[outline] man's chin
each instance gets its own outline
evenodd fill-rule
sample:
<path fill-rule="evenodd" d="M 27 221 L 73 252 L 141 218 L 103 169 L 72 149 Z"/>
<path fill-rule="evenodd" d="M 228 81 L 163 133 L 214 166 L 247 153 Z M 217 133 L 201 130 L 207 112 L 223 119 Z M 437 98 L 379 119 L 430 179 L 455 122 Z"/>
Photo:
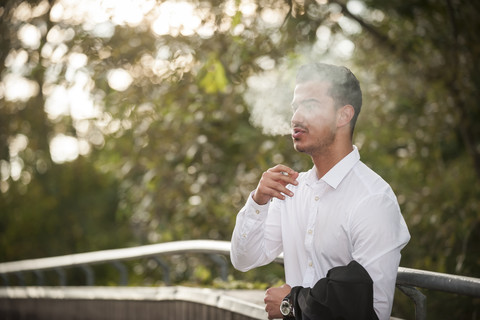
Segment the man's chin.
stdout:
<path fill-rule="evenodd" d="M 297 152 L 304 153 L 306 152 L 305 148 L 304 148 L 296 143 L 294 141 L 294 148 Z"/>

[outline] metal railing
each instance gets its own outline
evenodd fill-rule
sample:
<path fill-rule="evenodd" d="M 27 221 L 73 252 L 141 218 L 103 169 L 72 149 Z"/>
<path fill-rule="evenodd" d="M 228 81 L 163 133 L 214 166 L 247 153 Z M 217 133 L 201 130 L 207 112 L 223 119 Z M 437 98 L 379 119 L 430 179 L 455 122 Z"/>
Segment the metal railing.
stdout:
<path fill-rule="evenodd" d="M 218 259 L 218 255 L 230 255 L 230 242 L 210 240 L 189 240 L 164 243 L 121 249 L 107 250 L 46 258 L 25 260 L 13 262 L 0 263 L 0 272 L 5 286 L 9 286 L 9 275 L 15 274 L 23 284 L 23 273 L 32 272 L 36 275 L 38 285 L 43 285 L 43 271 L 54 270 L 58 273 L 60 285 L 66 286 L 65 268 L 80 267 L 84 272 L 89 286 L 94 286 L 94 273 L 91 265 L 109 263 L 113 264 L 120 274 L 120 285 L 126 285 L 128 281 L 127 269 L 121 261 L 142 258 L 150 258 L 155 259 L 168 275 L 168 268 L 159 257 L 160 255 L 198 253 L 209 254 L 214 262 L 218 264 L 221 271 L 221 276 L 223 280 L 227 279 L 228 266 L 224 259 Z M 426 319 L 426 298 L 418 288 L 445 292 L 476 297 L 480 297 L 480 279 L 400 267 L 398 271 L 396 287 L 414 301 L 416 318 L 420 320 Z M 278 263 L 283 263 L 283 256 L 281 255 L 274 260 Z"/>
<path fill-rule="evenodd" d="M 220 266 L 222 279 L 226 280 L 227 274 L 227 265 L 223 259 L 217 259 L 215 255 L 228 255 L 230 251 L 230 243 L 226 241 L 202 240 L 192 240 L 188 241 L 179 241 L 163 243 L 120 249 L 106 250 L 68 255 L 36 259 L 31 259 L 4 263 L 0 263 L 0 275 L 3 279 L 4 285 L 9 285 L 8 275 L 12 274 L 18 277 L 21 284 L 23 284 L 23 274 L 27 272 L 33 272 L 37 276 L 37 285 L 43 285 L 43 271 L 54 270 L 58 274 L 60 286 L 67 286 L 65 273 L 64 269 L 68 268 L 77 267 L 81 268 L 85 274 L 86 279 L 86 283 L 89 287 L 94 285 L 94 273 L 91 267 L 93 265 L 111 263 L 119 272 L 119 285 L 126 285 L 128 281 L 128 277 L 127 270 L 121 261 L 134 259 L 149 258 L 155 259 L 158 264 L 164 269 L 164 273 L 168 276 L 168 267 L 159 256 L 166 255 L 193 253 L 203 253 L 210 254 L 212 259 Z M 166 283 L 170 282 L 166 279 Z"/>

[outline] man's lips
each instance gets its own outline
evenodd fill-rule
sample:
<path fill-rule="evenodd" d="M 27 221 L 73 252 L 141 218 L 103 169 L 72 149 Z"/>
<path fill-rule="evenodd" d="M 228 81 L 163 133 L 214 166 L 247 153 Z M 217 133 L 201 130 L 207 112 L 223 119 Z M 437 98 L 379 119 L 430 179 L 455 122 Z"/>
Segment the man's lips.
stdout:
<path fill-rule="evenodd" d="M 294 127 L 292 131 L 292 137 L 295 139 L 299 139 L 302 135 L 306 133 L 306 130 L 303 128 L 298 127 Z"/>

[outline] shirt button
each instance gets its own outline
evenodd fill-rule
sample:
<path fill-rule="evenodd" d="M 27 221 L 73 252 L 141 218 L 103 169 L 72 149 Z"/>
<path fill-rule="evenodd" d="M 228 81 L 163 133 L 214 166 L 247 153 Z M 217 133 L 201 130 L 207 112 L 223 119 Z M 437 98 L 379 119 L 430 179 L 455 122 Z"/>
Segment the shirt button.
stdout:
<path fill-rule="evenodd" d="M 256 210 L 255 213 L 258 214 L 261 212 L 258 210 Z"/>
<path fill-rule="evenodd" d="M 312 234 L 313 232 L 310 228 L 308 231 L 308 234 Z"/>
<path fill-rule="evenodd" d="M 313 265 L 314 264 L 310 261 L 308 265 L 310 266 L 308 267 L 312 267 Z"/>
<path fill-rule="evenodd" d="M 243 233 L 242 236 L 244 238 L 246 238 L 246 233 Z"/>
<path fill-rule="evenodd" d="M 315 201 L 318 201 L 319 199 L 319 197 L 317 195 L 315 198 Z"/>

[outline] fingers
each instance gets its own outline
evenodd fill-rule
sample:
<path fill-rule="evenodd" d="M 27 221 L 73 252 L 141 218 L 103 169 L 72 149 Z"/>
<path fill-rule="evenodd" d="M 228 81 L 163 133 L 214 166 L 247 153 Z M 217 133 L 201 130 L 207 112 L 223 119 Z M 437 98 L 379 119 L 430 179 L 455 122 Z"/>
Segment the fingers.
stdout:
<path fill-rule="evenodd" d="M 277 198 L 283 200 L 286 198 L 285 195 L 292 197 L 294 193 L 286 187 L 290 184 L 294 185 L 298 185 L 298 181 L 296 180 L 299 174 L 292 169 L 284 165 L 277 165 L 263 173 L 258 186 L 254 193 L 253 198 L 258 204 L 265 204 L 272 198 Z"/>
<path fill-rule="evenodd" d="M 264 304 L 265 302 L 265 310 L 268 314 L 268 319 L 278 319 L 283 317 L 280 311 L 280 304 L 284 297 L 290 292 L 291 288 L 289 285 L 285 284 L 280 287 L 275 287 L 267 289 L 265 293 Z"/>
<path fill-rule="evenodd" d="M 293 197 L 293 192 L 289 190 L 286 186 L 288 184 L 282 174 L 272 174 L 264 173 L 261 180 L 262 187 L 264 187 L 263 192 L 273 197 L 279 198 L 283 200 L 285 197 L 282 195 L 285 194 Z"/>
<path fill-rule="evenodd" d="M 279 299 L 277 299 L 274 291 L 273 289 L 275 288 L 271 288 L 266 291 L 264 300 L 265 306 L 265 310 L 268 314 L 268 319 L 271 319 L 280 318 L 278 312 L 279 314 L 280 305 L 279 301 L 275 301 Z"/>
<path fill-rule="evenodd" d="M 278 175 L 279 173 L 279 179 L 280 179 L 288 184 L 298 185 L 297 184 L 296 178 L 298 177 L 298 172 L 284 165 L 281 165 L 281 164 L 267 170 L 267 172 L 269 172 L 274 173 Z"/>

